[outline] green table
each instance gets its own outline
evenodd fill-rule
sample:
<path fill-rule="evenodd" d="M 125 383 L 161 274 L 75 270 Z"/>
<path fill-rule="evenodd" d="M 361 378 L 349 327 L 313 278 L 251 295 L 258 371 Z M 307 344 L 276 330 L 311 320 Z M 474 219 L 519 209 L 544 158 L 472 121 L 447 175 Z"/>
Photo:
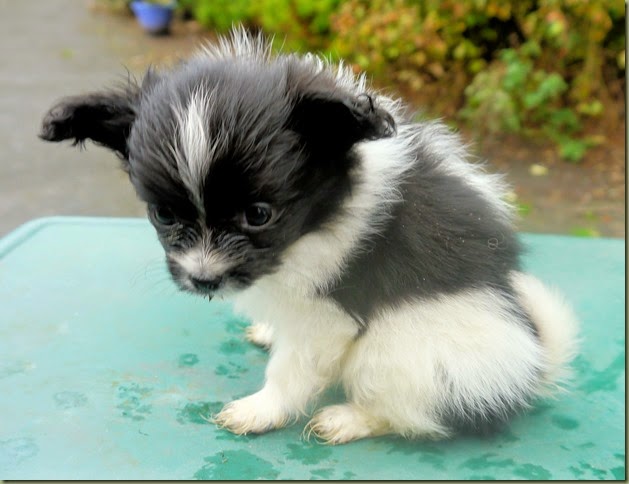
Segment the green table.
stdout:
<path fill-rule="evenodd" d="M 394 437 L 375 438 L 333 448 L 300 440 L 304 422 L 261 436 L 235 436 L 208 423 L 202 416 L 218 411 L 224 403 L 259 389 L 268 354 L 243 340 L 245 321 L 234 316 L 227 302 L 205 300 L 177 292 L 165 269 L 163 252 L 148 221 L 132 219 L 51 218 L 32 221 L 0 241 L 0 479 L 248 479 L 265 478 L 308 479 L 625 479 L 624 241 L 524 234 L 526 268 L 547 282 L 561 288 L 574 305 L 582 323 L 583 347 L 575 363 L 577 378 L 572 392 L 538 404 L 532 412 L 516 419 L 507 432 L 491 439 L 463 438 L 439 442 L 408 441 Z"/>

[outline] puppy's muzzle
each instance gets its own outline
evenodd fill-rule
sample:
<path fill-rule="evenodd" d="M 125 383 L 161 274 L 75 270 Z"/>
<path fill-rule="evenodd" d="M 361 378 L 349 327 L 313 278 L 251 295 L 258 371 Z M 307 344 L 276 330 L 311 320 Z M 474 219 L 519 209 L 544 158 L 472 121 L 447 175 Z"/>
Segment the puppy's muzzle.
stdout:
<path fill-rule="evenodd" d="M 222 281 L 222 277 L 217 277 L 208 279 L 204 279 L 193 277 L 191 277 L 190 280 L 195 289 L 201 292 L 209 294 L 214 292 L 220 288 Z"/>

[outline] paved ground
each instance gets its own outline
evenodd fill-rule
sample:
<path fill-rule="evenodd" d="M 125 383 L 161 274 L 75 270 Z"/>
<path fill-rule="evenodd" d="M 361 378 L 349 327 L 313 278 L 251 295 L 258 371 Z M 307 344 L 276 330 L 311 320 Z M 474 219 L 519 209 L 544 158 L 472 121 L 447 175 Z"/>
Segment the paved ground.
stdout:
<path fill-rule="evenodd" d="M 54 145 L 42 142 L 36 136 L 41 118 L 49 106 L 59 97 L 100 88 L 123 77 L 127 69 L 139 76 L 150 63 L 166 63 L 184 55 L 199 43 L 200 37 L 190 26 L 178 23 L 171 37 L 150 37 L 143 34 L 131 18 L 94 13 L 89 0 L 0 0 L 0 108 L 0 236 L 32 218 L 55 215 L 143 216 L 144 211 L 114 156 L 105 150 L 90 144 L 83 153 L 66 145 Z M 601 156 L 614 158 L 613 171 L 605 164 L 599 168 L 552 165 L 545 177 L 534 177 L 529 173 L 530 159 L 515 159 L 508 148 L 497 151 L 492 158 L 499 169 L 508 173 L 519 197 L 531 209 L 520 225 L 524 231 L 567 233 L 579 228 L 589 228 L 603 235 L 622 237 L 624 233 L 624 150 L 621 146 Z"/>
<path fill-rule="evenodd" d="M 0 64 L 0 220 L 0 235 L 32 218 L 50 215 L 105 215 L 118 216 L 143 214 L 142 208 L 125 179 L 125 174 L 117 168 L 117 160 L 104 150 L 90 147 L 84 154 L 67 146 L 56 146 L 42 142 L 36 137 L 42 115 L 57 97 L 95 88 L 115 78 L 115 73 L 121 72 L 120 58 L 107 44 L 100 21 L 92 18 L 84 4 L 75 0 L 20 1 L 0 0 Z"/>

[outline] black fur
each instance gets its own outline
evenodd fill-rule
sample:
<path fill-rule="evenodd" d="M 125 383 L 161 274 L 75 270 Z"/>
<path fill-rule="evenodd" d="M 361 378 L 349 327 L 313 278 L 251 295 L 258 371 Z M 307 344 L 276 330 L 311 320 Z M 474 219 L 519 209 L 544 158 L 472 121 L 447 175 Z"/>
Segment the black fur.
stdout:
<path fill-rule="evenodd" d="M 400 188 L 404 202 L 395 205 L 385 226 L 374 235 L 363 241 L 341 276 L 328 291 L 329 295 L 358 320 L 366 324 L 377 309 L 394 305 L 410 298 L 427 298 L 437 294 L 453 293 L 463 289 L 489 285 L 511 291 L 507 276 L 510 270 L 518 269 L 519 243 L 511 227 L 501 220 L 482 195 L 472 190 L 461 178 L 445 174 L 434 167 L 434 160 L 418 148 L 417 160 Z"/>
<path fill-rule="evenodd" d="M 121 89 L 64 98 L 49 110 L 43 121 L 39 137 L 47 141 L 61 141 L 67 139 L 74 139 L 75 144 L 82 144 L 87 138 L 114 151 L 123 159 L 128 159 L 128 150 L 127 141 L 135 115 L 135 108 L 137 101 L 138 89 L 130 82 L 129 85 Z"/>

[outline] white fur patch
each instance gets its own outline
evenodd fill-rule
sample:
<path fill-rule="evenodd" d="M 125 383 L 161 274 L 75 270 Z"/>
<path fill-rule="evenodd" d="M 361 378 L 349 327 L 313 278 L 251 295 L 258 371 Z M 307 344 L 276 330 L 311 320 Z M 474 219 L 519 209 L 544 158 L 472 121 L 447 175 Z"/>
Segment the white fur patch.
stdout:
<path fill-rule="evenodd" d="M 183 252 L 173 252 L 168 254 L 168 257 L 182 268 L 189 277 L 204 280 L 212 280 L 220 277 L 234 265 L 234 262 L 212 246 L 208 239 L 206 237 L 194 247 Z M 193 288 L 191 282 L 189 288 Z"/>
<path fill-rule="evenodd" d="M 577 318 L 572 309 L 563 296 L 553 288 L 549 288 L 536 278 L 525 273 L 513 272 L 511 279 L 514 287 L 519 296 L 520 302 L 535 323 L 545 351 L 545 365 L 544 382 L 548 391 L 557 389 L 561 384 L 567 382 L 571 376 L 569 365 L 570 361 L 576 356 L 579 344 L 579 327 Z"/>
<path fill-rule="evenodd" d="M 187 162 L 187 167 L 193 180 L 198 180 L 202 179 L 207 163 L 207 158 L 210 147 L 206 130 L 206 125 L 212 96 L 212 92 L 208 93 L 199 88 L 191 97 L 186 112 L 185 117 L 179 120 L 181 128 L 180 131 L 180 137 L 184 154 Z"/>
<path fill-rule="evenodd" d="M 192 196 L 194 202 L 201 214 L 204 214 L 203 195 L 202 190 L 204 181 L 211 163 L 220 152 L 227 148 L 227 140 L 223 137 L 215 137 L 210 140 L 208 129 L 208 124 L 211 114 L 211 108 L 215 92 L 198 87 L 191 95 L 187 106 L 175 105 L 173 108 L 178 128 L 178 139 L 174 140 L 171 149 L 176 161 L 178 170 L 183 182 Z"/>

